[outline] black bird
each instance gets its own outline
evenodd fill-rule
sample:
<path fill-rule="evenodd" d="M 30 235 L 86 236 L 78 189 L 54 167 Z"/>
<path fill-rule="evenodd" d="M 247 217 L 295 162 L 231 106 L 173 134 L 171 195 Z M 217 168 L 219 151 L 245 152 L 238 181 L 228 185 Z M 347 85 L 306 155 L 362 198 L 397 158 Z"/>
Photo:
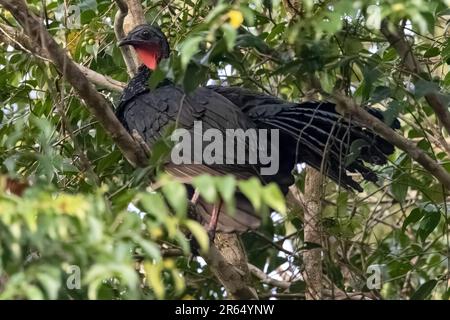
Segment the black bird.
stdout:
<path fill-rule="evenodd" d="M 162 59 L 168 58 L 170 49 L 167 39 L 157 26 L 145 24 L 135 27 L 118 45 L 130 45 L 134 47 L 142 63 L 138 73 L 129 83 L 123 93 L 116 114 L 118 118 L 129 132 L 137 131 L 150 147 L 159 139 L 169 124 L 175 123 L 177 128 L 184 128 L 194 135 L 194 121 L 202 121 L 203 130 L 211 128 L 219 129 L 223 134 L 228 129 L 279 129 L 279 144 L 268 147 L 270 152 L 279 152 L 279 171 L 270 175 L 260 175 L 262 164 L 246 162 L 237 165 L 237 152 L 234 153 L 234 164 L 216 164 L 175 164 L 168 160 L 165 166 L 166 171 L 185 182 L 199 174 L 224 175 L 230 174 L 239 179 L 247 179 L 254 176 L 258 177 L 262 183 L 276 182 L 285 195 L 288 191 L 288 187 L 294 183 L 293 170 L 298 163 L 303 162 L 323 172 L 336 183 L 349 190 L 364 191 L 361 187 L 347 172 L 360 173 L 365 180 L 376 182 L 378 177 L 365 163 L 380 165 L 387 163 L 387 156 L 394 152 L 393 146 L 370 130 L 342 116 L 337 112 L 334 104 L 330 102 L 317 102 L 291 103 L 266 94 L 256 93 L 240 87 L 208 86 L 199 88 L 188 94 L 184 93 L 183 88 L 167 80 L 162 81 L 156 88 L 151 90 L 147 84 L 149 76 Z M 227 214 L 224 206 L 207 204 L 202 198 L 196 201 L 203 220 L 211 231 L 240 232 L 259 227 L 260 220 L 247 199 L 242 194 L 236 193 L 236 212 L 232 215 Z M 367 108 L 369 112 L 378 118 L 383 119 L 382 113 L 375 109 Z M 248 140 L 245 146 L 248 152 L 257 152 Z M 399 120 L 394 120 L 391 127 L 399 128 Z M 225 159 L 227 151 L 223 150 L 219 156 Z"/>

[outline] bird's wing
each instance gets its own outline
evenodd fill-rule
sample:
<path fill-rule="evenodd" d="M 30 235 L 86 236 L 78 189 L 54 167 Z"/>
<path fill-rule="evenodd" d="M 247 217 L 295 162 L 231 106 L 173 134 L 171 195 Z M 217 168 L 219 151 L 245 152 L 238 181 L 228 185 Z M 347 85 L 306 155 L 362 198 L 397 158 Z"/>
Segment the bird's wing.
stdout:
<path fill-rule="evenodd" d="M 274 96 L 257 92 L 244 88 L 233 86 L 228 86 L 210 85 L 206 87 L 223 96 L 229 100 L 244 111 L 244 113 L 248 113 L 252 108 L 263 105 L 269 105 L 286 104 L 287 102 L 281 99 Z"/>
<path fill-rule="evenodd" d="M 223 133 L 228 129 L 256 129 L 255 125 L 238 107 L 218 93 L 206 88 L 200 88 L 189 94 L 185 94 L 181 88 L 173 85 L 169 85 L 139 94 L 120 106 L 119 118 L 129 132 L 136 130 L 149 145 L 151 149 L 155 142 L 163 137 L 165 129 L 172 124 L 177 128 L 187 129 L 191 137 L 195 137 L 195 121 L 201 121 L 203 132 L 208 129 L 216 129 Z M 229 156 L 223 148 L 222 150 L 217 150 L 218 157 L 222 157 L 222 164 L 175 164 L 170 160 L 165 166 L 166 170 L 175 177 L 180 179 L 183 183 L 188 183 L 194 177 L 205 173 L 216 176 L 230 174 L 239 179 L 246 179 L 253 176 L 259 176 L 258 165 L 249 163 L 237 164 L 237 152 L 234 152 L 233 163 L 227 164 L 225 159 Z M 251 207 L 250 203 L 241 194 L 237 194 L 236 211 L 234 215 L 227 215 L 225 206 L 222 206 L 218 226 L 218 231 L 244 231 L 259 226 L 260 220 L 258 216 Z M 198 204 L 203 209 L 205 222 L 209 221 L 210 206 L 200 198 Z M 240 137 L 237 139 L 246 145 L 245 153 L 258 152 L 248 141 Z M 202 150 L 210 142 L 203 142 Z M 195 149 L 192 142 L 192 149 Z"/>

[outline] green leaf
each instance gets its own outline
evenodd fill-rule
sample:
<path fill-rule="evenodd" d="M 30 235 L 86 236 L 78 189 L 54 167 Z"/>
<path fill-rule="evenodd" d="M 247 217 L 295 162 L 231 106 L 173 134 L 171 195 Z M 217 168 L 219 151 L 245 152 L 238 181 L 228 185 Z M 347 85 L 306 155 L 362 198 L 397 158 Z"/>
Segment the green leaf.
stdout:
<path fill-rule="evenodd" d="M 245 48 L 246 47 L 250 47 L 254 48 L 260 52 L 263 53 L 267 53 L 267 54 L 271 52 L 271 48 L 260 38 L 251 34 L 242 34 L 237 37 L 236 44 L 236 46 Z"/>
<path fill-rule="evenodd" d="M 150 89 L 154 89 L 157 88 L 158 84 L 165 79 L 166 75 L 164 71 L 159 68 L 158 68 L 152 72 L 148 81 L 149 87 Z"/>
<path fill-rule="evenodd" d="M 438 47 L 433 47 L 429 48 L 424 54 L 424 57 L 427 58 L 435 57 L 436 56 L 440 54 L 440 51 Z"/>
<path fill-rule="evenodd" d="M 444 85 L 446 86 L 450 86 L 450 72 L 448 72 L 445 77 L 443 81 Z"/>
<path fill-rule="evenodd" d="M 382 8 L 378 5 L 371 5 L 367 7 L 367 15 L 366 26 L 370 29 L 374 30 L 378 30 L 380 28 L 382 16 L 381 9 Z"/>
<path fill-rule="evenodd" d="M 186 287 L 185 282 L 183 277 L 178 270 L 174 269 L 172 271 L 171 269 L 172 278 L 174 283 L 175 289 L 176 294 L 182 294 Z"/>
<path fill-rule="evenodd" d="M 239 9 L 242 13 L 246 22 L 247 26 L 253 26 L 255 23 L 255 14 L 257 14 L 258 13 L 251 9 L 245 4 L 241 4 Z"/>
<path fill-rule="evenodd" d="M 269 184 L 263 187 L 263 191 L 262 194 L 264 202 L 270 207 L 276 211 L 285 214 L 286 212 L 286 208 L 285 199 L 277 184 L 273 183 L 269 183 Z"/>
<path fill-rule="evenodd" d="M 415 291 L 411 297 L 411 300 L 423 300 L 427 298 L 430 295 L 437 284 L 439 282 L 436 280 L 429 280 L 423 284 Z"/>
<path fill-rule="evenodd" d="M 235 203 L 234 199 L 236 188 L 236 183 L 237 185 L 235 178 L 232 176 L 225 176 L 223 177 L 217 177 L 216 180 L 216 186 L 219 193 L 222 199 L 225 203 L 227 207 L 227 212 L 231 215 L 233 215 L 235 210 Z"/>
<path fill-rule="evenodd" d="M 425 213 L 423 219 L 422 219 L 418 230 L 418 234 L 421 240 L 425 241 L 429 234 L 434 231 L 434 230 L 438 225 L 440 221 L 441 217 L 441 215 L 439 211 L 431 211 L 433 212 L 429 212 Z"/>
<path fill-rule="evenodd" d="M 401 203 L 405 200 L 408 190 L 408 178 L 406 174 L 399 170 L 396 170 L 393 176 L 394 181 L 391 186 L 391 191 L 395 198 L 395 199 Z"/>
<path fill-rule="evenodd" d="M 196 177 L 195 177 L 192 182 L 192 183 L 199 193 L 207 202 L 212 203 L 216 202 L 218 200 L 218 196 L 217 191 L 215 187 L 215 183 L 214 178 L 208 175 L 201 175 Z"/>
<path fill-rule="evenodd" d="M 404 221 L 402 227 L 403 232 L 409 224 L 414 223 L 418 221 L 423 217 L 424 213 L 420 208 L 416 208 L 412 210 L 408 216 Z"/>
<path fill-rule="evenodd" d="M 201 252 L 204 253 L 208 252 L 209 248 L 209 244 L 210 240 L 203 226 L 198 223 L 198 222 L 192 220 L 188 220 L 184 222 L 186 226 L 190 231 L 193 235 L 197 241 L 200 247 Z"/>
<path fill-rule="evenodd" d="M 236 29 L 231 26 L 230 24 L 226 23 L 222 25 L 222 29 L 224 34 L 224 37 L 228 51 L 232 51 L 234 46 L 237 34 Z"/>
<path fill-rule="evenodd" d="M 210 11 L 208 15 L 205 19 L 205 22 L 208 23 L 212 22 L 214 20 L 222 13 L 228 8 L 228 5 L 221 3 L 213 8 L 212 11 Z"/>
<path fill-rule="evenodd" d="M 247 180 L 243 180 L 238 182 L 238 185 L 240 190 L 247 198 L 249 200 L 256 211 L 259 211 L 261 207 L 262 203 L 262 187 L 260 181 L 256 178 L 254 177 Z"/>
<path fill-rule="evenodd" d="M 187 194 L 185 186 L 180 183 L 175 181 L 172 181 L 163 185 L 162 189 L 163 193 L 171 207 L 175 210 L 177 216 L 181 217 L 185 217 L 187 212 Z"/>
<path fill-rule="evenodd" d="M 167 215 L 169 214 L 169 210 L 164 200 L 160 194 L 155 192 L 150 192 L 152 193 L 147 193 L 141 194 L 140 202 L 142 205 L 144 210 L 149 213 L 156 217 L 158 217 L 162 215 Z"/>
<path fill-rule="evenodd" d="M 346 192 L 340 192 L 337 199 L 337 215 L 338 217 L 343 216 L 345 216 L 349 207 L 348 206 L 348 193 Z"/>
<path fill-rule="evenodd" d="M 202 37 L 198 36 L 193 36 L 193 37 L 186 39 L 182 44 L 180 49 L 181 55 L 181 66 L 183 70 L 186 69 L 187 66 L 190 60 L 194 54 L 198 52 L 199 45 L 202 40 Z"/>
<path fill-rule="evenodd" d="M 147 256 L 153 259 L 157 262 L 161 260 L 161 255 L 159 247 L 155 244 L 149 241 L 145 240 L 138 236 L 136 236 L 132 239 L 140 246 Z"/>
<path fill-rule="evenodd" d="M 144 264 L 144 269 L 146 273 L 146 279 L 149 285 L 153 290 L 155 294 L 158 299 L 164 299 L 165 293 L 165 287 L 164 282 L 162 276 L 162 267 L 161 263 L 154 264 L 148 262 Z"/>
<path fill-rule="evenodd" d="M 54 278 L 51 273 L 49 274 L 44 273 L 40 272 L 42 273 L 38 273 L 36 277 L 44 288 L 47 293 L 48 297 L 48 299 L 52 300 L 57 299 L 58 294 L 58 290 L 60 289 L 61 284 L 58 278 Z"/>
<path fill-rule="evenodd" d="M 187 67 L 183 80 L 183 87 L 186 93 L 189 93 L 193 91 L 203 82 L 203 83 L 207 80 L 206 78 L 208 75 L 208 69 L 202 66 L 197 63 L 190 63 Z"/>

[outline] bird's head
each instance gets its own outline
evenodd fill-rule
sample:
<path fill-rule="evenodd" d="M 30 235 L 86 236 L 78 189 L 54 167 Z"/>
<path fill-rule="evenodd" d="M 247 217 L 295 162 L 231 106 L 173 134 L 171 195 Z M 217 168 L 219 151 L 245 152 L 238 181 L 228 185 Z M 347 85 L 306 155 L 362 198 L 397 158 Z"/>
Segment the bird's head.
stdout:
<path fill-rule="evenodd" d="M 128 33 L 128 35 L 119 42 L 119 46 L 130 45 L 134 47 L 140 60 L 149 68 L 153 70 L 156 68 L 161 59 L 169 58 L 170 48 L 167 39 L 160 29 L 156 26 L 148 24 L 144 24 L 136 27 Z"/>

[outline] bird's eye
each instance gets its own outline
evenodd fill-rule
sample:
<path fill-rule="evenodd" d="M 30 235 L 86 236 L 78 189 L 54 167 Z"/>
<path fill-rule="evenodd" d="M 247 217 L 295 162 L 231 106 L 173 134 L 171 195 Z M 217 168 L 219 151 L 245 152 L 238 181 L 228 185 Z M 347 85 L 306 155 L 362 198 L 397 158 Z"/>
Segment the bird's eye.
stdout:
<path fill-rule="evenodd" d="M 142 33 L 143 37 L 148 38 L 150 38 L 150 32 L 146 30 L 145 29 Z"/>

